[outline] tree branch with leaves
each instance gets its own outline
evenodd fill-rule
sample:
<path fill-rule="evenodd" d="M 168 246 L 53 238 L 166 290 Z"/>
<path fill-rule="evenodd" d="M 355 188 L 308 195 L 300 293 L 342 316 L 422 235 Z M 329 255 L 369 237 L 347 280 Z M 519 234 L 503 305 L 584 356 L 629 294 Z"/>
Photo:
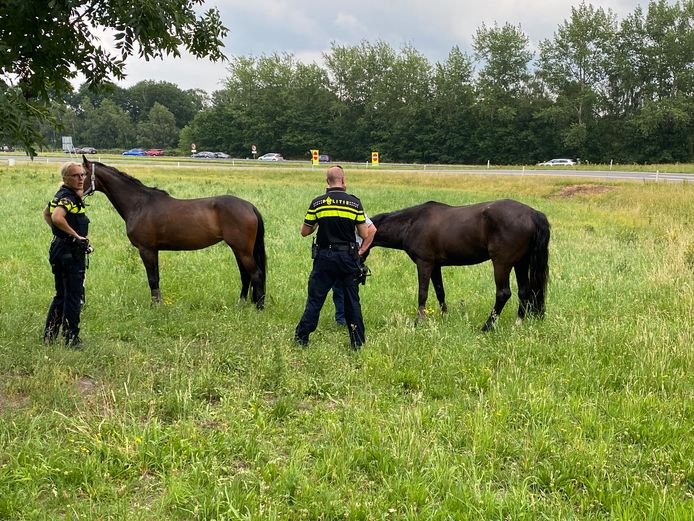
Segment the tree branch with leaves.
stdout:
<path fill-rule="evenodd" d="M 91 87 L 126 78 L 125 61 L 133 55 L 146 60 L 160 58 L 168 55 L 179 57 L 181 47 L 196 57 L 220 61 L 225 59 L 222 40 L 228 33 L 216 8 L 197 14 L 196 7 L 204 5 L 204 0 L 141 0 L 137 2 L 114 0 L 4 0 L 0 5 L 0 143 L 7 142 L 20 145 L 33 157 L 41 140 L 39 125 L 47 121 L 53 123 L 49 103 L 52 98 L 59 98 L 72 90 L 71 80 L 81 73 Z"/>

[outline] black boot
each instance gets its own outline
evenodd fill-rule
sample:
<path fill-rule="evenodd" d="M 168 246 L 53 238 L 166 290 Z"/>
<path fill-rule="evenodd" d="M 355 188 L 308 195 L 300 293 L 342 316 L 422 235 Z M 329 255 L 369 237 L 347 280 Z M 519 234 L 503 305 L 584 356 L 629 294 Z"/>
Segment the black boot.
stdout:
<path fill-rule="evenodd" d="M 65 346 L 69 348 L 76 349 L 81 349 L 84 347 L 82 342 L 79 336 L 79 332 L 71 332 L 65 336 Z"/>

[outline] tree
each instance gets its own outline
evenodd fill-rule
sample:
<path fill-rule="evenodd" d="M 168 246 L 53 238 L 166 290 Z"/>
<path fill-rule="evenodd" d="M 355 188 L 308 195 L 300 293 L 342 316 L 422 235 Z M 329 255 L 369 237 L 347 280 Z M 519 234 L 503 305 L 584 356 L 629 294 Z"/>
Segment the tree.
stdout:
<path fill-rule="evenodd" d="M 329 53 L 325 53 L 324 57 L 329 73 L 330 87 L 336 98 L 332 111 L 334 115 L 331 123 L 333 135 L 340 137 L 335 146 L 335 155 L 351 160 L 365 160 L 378 142 L 381 136 L 372 136 L 373 122 L 376 113 L 382 106 L 383 100 L 377 101 L 378 93 L 382 92 L 386 74 L 392 69 L 396 59 L 396 53 L 392 47 L 385 42 L 379 41 L 374 44 L 363 42 L 358 46 L 345 47 L 333 44 Z"/>
<path fill-rule="evenodd" d="M 177 145 L 179 134 L 174 115 L 164 106 L 156 101 L 150 110 L 146 120 L 140 122 L 137 126 L 137 143 L 149 148 L 162 148 L 173 147 Z"/>
<path fill-rule="evenodd" d="M 470 160 L 473 144 L 471 138 L 475 127 L 473 117 L 474 101 L 473 68 L 471 58 L 457 47 L 453 47 L 445 61 L 436 65 L 433 80 L 433 99 L 432 104 L 433 118 L 436 123 L 432 140 L 435 147 L 438 152 L 438 161 L 446 163 L 460 163 Z"/>
<path fill-rule="evenodd" d="M 513 163 L 521 161 L 528 150 L 526 129 L 531 115 L 530 107 L 527 101 L 528 84 L 530 77 L 528 66 L 533 54 L 528 48 L 529 40 L 526 34 L 520 28 L 507 23 L 501 27 L 496 24 L 492 27 L 483 26 L 474 34 L 473 43 L 475 57 L 481 64 L 477 87 L 478 99 L 477 110 L 478 114 L 477 129 L 478 153 L 473 158 L 479 162 L 489 160 L 499 163 Z"/>
<path fill-rule="evenodd" d="M 109 148 L 118 147 L 127 148 L 131 146 L 134 134 L 134 129 L 129 116 L 124 110 L 116 105 L 113 101 L 106 99 L 97 107 L 92 106 L 89 100 L 85 98 L 82 103 L 84 114 L 84 130 L 82 134 L 82 139 L 91 146 L 102 148 Z"/>
<path fill-rule="evenodd" d="M 616 15 L 610 10 L 605 10 L 581 3 L 578 7 L 571 7 L 571 19 L 562 23 L 552 40 L 543 41 L 540 45 L 540 57 L 538 63 L 538 74 L 556 98 L 556 104 L 564 113 L 566 122 L 563 129 L 564 143 L 567 149 L 574 153 L 585 157 L 590 145 L 587 141 L 595 122 L 595 118 L 606 108 L 609 90 L 609 71 L 613 64 L 612 56 L 617 32 Z"/>
<path fill-rule="evenodd" d="M 180 129 L 189 123 L 197 113 L 203 108 L 205 97 L 204 91 L 192 89 L 183 91 L 176 85 L 171 82 L 146 80 L 138 83 L 128 89 L 126 94 L 128 106 L 124 107 L 130 114 L 133 121 L 139 121 L 148 117 L 151 109 L 156 103 L 163 105 L 174 115 L 176 126 Z"/>
<path fill-rule="evenodd" d="M 50 114 L 50 95 L 59 97 L 71 90 L 70 81 L 79 73 L 84 75 L 91 88 L 113 79 L 124 79 L 125 59 L 135 54 L 146 60 L 170 55 L 179 56 L 179 48 L 183 47 L 196 57 L 207 57 L 215 61 L 224 60 L 222 39 L 228 30 L 223 26 L 217 9 L 210 9 L 200 16 L 193 9 L 204 0 L 165 0 L 134 2 L 107 0 L 4 0 L 0 5 L 0 119 L 0 141 L 10 141 L 21 144 L 32 156 L 41 138 L 36 126 L 43 121 L 55 121 Z M 96 34 L 113 32 L 114 53 L 103 47 Z"/>

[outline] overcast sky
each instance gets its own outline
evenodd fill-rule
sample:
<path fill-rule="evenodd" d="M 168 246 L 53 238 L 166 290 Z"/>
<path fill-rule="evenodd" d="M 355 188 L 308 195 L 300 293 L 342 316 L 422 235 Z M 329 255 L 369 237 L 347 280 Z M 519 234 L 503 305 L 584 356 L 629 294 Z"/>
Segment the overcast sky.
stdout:
<path fill-rule="evenodd" d="M 397 49 L 409 43 L 433 62 L 444 60 L 453 46 L 458 45 L 463 51 L 471 52 L 471 38 L 483 23 L 491 27 L 494 23 L 519 25 L 529 37 L 534 49 L 541 40 L 552 37 L 558 26 L 570 17 L 571 5 L 578 5 L 580 1 L 544 0 L 347 0 L 338 2 L 330 0 L 206 0 L 205 7 L 218 7 L 224 24 L 230 31 L 224 42 L 226 56 L 257 56 L 288 52 L 293 54 L 303 61 L 321 63 L 321 53 L 329 50 L 332 42 L 343 45 L 357 45 L 364 39 L 373 43 L 381 39 Z M 126 70 L 128 77 L 121 85 L 128 86 L 145 79 L 174 82 L 183 89 L 200 88 L 209 92 L 219 89 L 227 73 L 225 65 L 184 56 L 178 59 L 170 58 L 148 62 L 134 58 L 129 61 Z M 612 9 L 620 20 L 639 5 L 646 11 L 648 0 L 592 0 L 586 2 L 594 6 Z"/>

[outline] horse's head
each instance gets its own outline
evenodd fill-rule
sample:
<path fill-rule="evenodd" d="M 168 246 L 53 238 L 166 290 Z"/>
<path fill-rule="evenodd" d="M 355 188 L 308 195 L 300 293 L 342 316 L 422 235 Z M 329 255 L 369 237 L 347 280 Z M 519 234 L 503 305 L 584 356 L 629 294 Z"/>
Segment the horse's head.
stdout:
<path fill-rule="evenodd" d="M 97 191 L 101 191 L 101 187 L 96 174 L 96 170 L 100 165 L 100 163 L 91 161 L 88 160 L 84 154 L 83 157 L 83 161 L 82 165 L 87 175 L 84 186 L 83 198 L 89 195 L 93 195 Z"/>

